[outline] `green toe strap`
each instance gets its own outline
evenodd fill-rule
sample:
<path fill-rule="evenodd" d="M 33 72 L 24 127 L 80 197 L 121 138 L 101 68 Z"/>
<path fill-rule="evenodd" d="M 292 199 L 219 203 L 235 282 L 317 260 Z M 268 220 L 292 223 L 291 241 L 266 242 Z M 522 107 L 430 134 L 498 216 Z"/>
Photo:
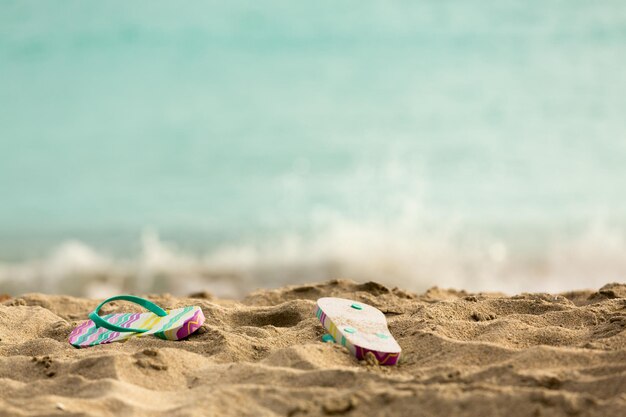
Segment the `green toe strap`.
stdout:
<path fill-rule="evenodd" d="M 168 315 L 162 308 L 146 299 L 130 295 L 119 295 L 107 299 L 97 306 L 95 310 L 89 314 L 89 318 L 94 322 L 97 327 L 103 327 L 110 330 L 118 332 L 131 332 L 142 333 L 147 331 L 150 329 L 127 328 L 118 326 L 110 323 L 98 315 L 98 313 L 102 306 L 112 301 L 119 300 L 129 301 L 138 304 L 161 317 Z"/>

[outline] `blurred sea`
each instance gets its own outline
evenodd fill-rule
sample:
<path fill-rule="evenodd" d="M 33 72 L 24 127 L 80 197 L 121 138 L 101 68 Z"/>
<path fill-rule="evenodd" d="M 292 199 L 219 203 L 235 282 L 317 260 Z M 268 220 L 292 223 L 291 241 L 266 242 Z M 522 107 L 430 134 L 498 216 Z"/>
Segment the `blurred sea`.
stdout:
<path fill-rule="evenodd" d="M 187 293 L 205 288 L 220 295 L 238 296 L 255 288 L 340 277 L 376 281 L 418 291 L 433 285 L 490 291 L 560 291 L 626 280 L 626 4 L 622 1 L 468 1 L 229 2 L 81 1 L 40 2 L 0 0 L 0 292 L 44 291 L 101 296 L 122 291 Z"/>

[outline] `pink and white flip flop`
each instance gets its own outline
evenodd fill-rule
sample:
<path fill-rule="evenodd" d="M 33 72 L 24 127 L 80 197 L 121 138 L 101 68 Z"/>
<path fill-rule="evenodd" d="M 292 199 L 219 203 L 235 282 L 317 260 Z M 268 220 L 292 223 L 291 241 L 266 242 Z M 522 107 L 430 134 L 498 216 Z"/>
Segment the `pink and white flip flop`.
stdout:
<path fill-rule="evenodd" d="M 367 352 L 372 353 L 380 365 L 396 365 L 400 357 L 401 348 L 388 330 L 386 318 L 383 313 L 374 307 L 363 303 L 341 298 L 325 297 L 317 300 L 316 315 L 324 327 L 336 342 L 347 347 L 358 360 L 366 359 Z"/>

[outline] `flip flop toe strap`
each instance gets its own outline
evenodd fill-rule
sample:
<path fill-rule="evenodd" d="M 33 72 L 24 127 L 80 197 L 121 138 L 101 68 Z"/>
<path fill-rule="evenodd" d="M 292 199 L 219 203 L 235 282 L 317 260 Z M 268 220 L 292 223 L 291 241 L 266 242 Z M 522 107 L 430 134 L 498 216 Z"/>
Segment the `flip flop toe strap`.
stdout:
<path fill-rule="evenodd" d="M 167 316 L 167 312 L 157 305 L 146 299 L 140 297 L 129 295 L 119 295 L 106 299 L 99 305 L 98 305 L 94 311 L 90 313 L 88 317 L 92 320 L 97 327 L 103 327 L 110 330 L 118 332 L 131 332 L 142 333 L 147 331 L 150 329 L 130 328 L 118 326 L 107 321 L 98 315 L 99 310 L 107 303 L 117 300 L 122 300 L 135 303 L 145 308 L 160 317 Z"/>

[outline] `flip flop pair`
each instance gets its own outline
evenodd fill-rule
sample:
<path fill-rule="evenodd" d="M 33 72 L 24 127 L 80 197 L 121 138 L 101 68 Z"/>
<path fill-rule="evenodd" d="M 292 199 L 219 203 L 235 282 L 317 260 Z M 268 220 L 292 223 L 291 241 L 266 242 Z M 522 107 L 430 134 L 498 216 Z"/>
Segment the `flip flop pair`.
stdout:
<path fill-rule="evenodd" d="M 341 298 L 325 297 L 317 300 L 316 315 L 328 333 L 321 339 L 326 342 L 335 342 L 347 347 L 354 356 L 359 360 L 367 359 L 368 354 L 373 355 L 379 365 L 394 365 L 398 363 L 401 353 L 401 348 L 388 329 L 386 319 L 383 313 L 374 307 L 363 303 Z"/>
<path fill-rule="evenodd" d="M 125 341 L 133 337 L 140 337 L 151 335 L 167 340 L 180 340 L 195 332 L 206 321 L 200 306 L 190 306 L 167 311 L 148 300 L 130 295 L 120 295 L 105 300 L 89 315 L 89 319 L 75 328 L 69 336 L 69 343 L 78 348 Z M 367 359 L 368 354 L 372 355 L 380 365 L 396 365 L 402 350 L 389 331 L 384 314 L 374 307 L 367 304 L 340 298 L 324 297 L 317 301 L 316 315 L 328 333 L 322 340 L 336 342 L 348 348 L 355 357 L 360 360 Z M 116 300 L 130 301 L 146 308 L 150 312 L 109 314 L 102 316 L 98 314 L 103 305 Z"/>
<path fill-rule="evenodd" d="M 150 301 L 142 298 L 130 295 L 122 295 L 105 299 L 94 311 L 89 314 L 89 320 L 76 327 L 69 336 L 69 343 L 76 347 L 81 348 L 127 340 L 133 337 L 142 337 L 148 335 L 152 335 L 165 340 L 180 340 L 195 332 L 205 322 L 205 317 L 200 307 L 196 306 L 190 306 L 166 311 Z M 101 317 L 98 313 L 105 304 L 116 300 L 122 300 L 132 302 L 146 308 L 150 312 L 138 313 L 128 313 L 108 314 Z"/>

